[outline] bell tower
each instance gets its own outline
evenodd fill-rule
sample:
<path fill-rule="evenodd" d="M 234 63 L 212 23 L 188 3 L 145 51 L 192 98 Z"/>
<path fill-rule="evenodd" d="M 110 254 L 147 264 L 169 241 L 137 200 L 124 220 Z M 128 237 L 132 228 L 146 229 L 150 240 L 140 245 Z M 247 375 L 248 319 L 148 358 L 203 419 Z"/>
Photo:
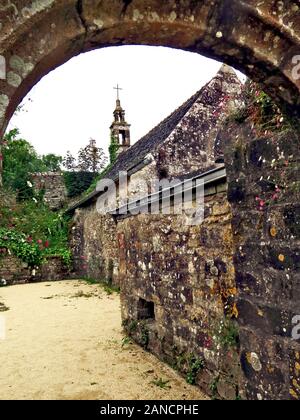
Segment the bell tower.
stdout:
<path fill-rule="evenodd" d="M 119 91 L 123 89 L 121 89 L 118 84 L 116 88 L 117 94 L 116 107 L 114 113 L 114 120 L 110 128 L 111 132 L 111 138 L 115 140 L 119 147 L 117 152 L 117 156 L 118 156 L 130 148 L 131 144 L 130 137 L 130 129 L 131 125 L 126 122 L 125 116 L 125 112 L 121 106 L 120 98 L 119 95 Z"/>

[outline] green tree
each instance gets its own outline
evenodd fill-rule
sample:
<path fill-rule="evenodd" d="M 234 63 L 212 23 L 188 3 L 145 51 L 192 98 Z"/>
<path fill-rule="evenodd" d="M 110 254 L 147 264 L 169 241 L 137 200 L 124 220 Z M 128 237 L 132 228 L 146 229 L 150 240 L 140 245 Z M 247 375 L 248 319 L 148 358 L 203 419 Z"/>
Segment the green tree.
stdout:
<path fill-rule="evenodd" d="M 91 172 L 94 174 L 99 173 L 106 166 L 107 160 L 104 152 L 102 148 L 98 148 L 95 140 L 91 139 L 88 145 L 80 150 L 78 154 L 78 167 L 80 171 L 85 172 Z"/>
<path fill-rule="evenodd" d="M 63 164 L 66 169 L 70 171 L 75 171 L 77 166 L 76 160 L 74 156 L 72 155 L 70 151 L 67 151 L 67 153 L 65 157 L 63 159 Z"/>
<path fill-rule="evenodd" d="M 3 146 L 3 187 L 12 189 L 18 193 L 18 198 L 23 199 L 32 197 L 33 192 L 30 186 L 30 174 L 33 173 L 40 164 L 39 159 L 32 145 L 25 140 L 18 137 L 19 133 L 18 129 L 13 129 L 5 135 Z"/>
<path fill-rule="evenodd" d="M 46 172 L 58 172 L 61 170 L 61 166 L 63 162 L 63 158 L 60 156 L 53 154 L 46 154 L 48 155 L 43 155 L 41 159 L 41 162 L 44 167 Z"/>
<path fill-rule="evenodd" d="M 11 189 L 17 192 L 19 199 L 27 199 L 33 197 L 33 190 L 31 184 L 31 174 L 38 172 L 55 172 L 59 170 L 62 162 L 62 157 L 50 154 L 39 157 L 34 148 L 29 142 L 21 138 L 18 129 L 15 129 L 10 131 L 5 135 L 3 145 L 3 186 L 8 189 Z"/>

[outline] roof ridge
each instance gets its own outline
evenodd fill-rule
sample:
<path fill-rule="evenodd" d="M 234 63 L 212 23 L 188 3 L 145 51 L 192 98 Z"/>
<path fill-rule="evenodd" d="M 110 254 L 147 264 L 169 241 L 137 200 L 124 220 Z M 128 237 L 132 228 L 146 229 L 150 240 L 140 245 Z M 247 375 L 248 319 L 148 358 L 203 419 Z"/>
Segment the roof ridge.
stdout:
<path fill-rule="evenodd" d="M 223 73 L 224 77 L 226 72 L 236 76 L 237 80 L 239 80 L 237 74 L 229 67 L 223 65 L 214 77 L 189 98 L 181 105 L 171 113 L 151 130 L 141 138 L 127 150 L 120 154 L 118 158 L 110 170 L 107 174 L 107 177 L 113 178 L 121 171 L 125 171 L 137 165 L 144 159 L 146 155 L 150 153 L 166 140 L 186 115 L 201 96 L 205 99 L 205 93 L 210 90 L 213 82 L 219 80 Z"/>
<path fill-rule="evenodd" d="M 182 120 L 184 117 L 190 109 L 192 105 L 196 102 L 196 98 L 200 96 L 201 91 L 207 86 L 205 85 L 197 92 L 190 97 L 165 118 L 147 133 L 136 142 L 132 147 L 136 145 L 146 137 L 154 132 L 157 128 L 165 123 L 169 120 L 175 115 L 182 109 L 184 109 L 191 101 L 191 104 L 181 118 Z"/>

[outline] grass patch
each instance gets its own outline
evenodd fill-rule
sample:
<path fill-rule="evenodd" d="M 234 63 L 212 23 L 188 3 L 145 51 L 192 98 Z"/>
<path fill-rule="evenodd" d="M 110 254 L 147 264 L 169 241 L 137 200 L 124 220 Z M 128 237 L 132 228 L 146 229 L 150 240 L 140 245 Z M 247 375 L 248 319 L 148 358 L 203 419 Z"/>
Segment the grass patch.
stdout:
<path fill-rule="evenodd" d="M 114 286 L 107 281 L 103 280 L 102 281 L 89 278 L 86 278 L 82 280 L 90 285 L 97 285 L 103 288 L 103 290 L 108 294 L 106 295 L 111 295 L 115 293 L 119 294 L 121 289 L 115 286 Z"/>
<path fill-rule="evenodd" d="M 133 344 L 133 342 L 130 337 L 124 337 L 122 340 L 122 348 L 124 348 Z"/>
<path fill-rule="evenodd" d="M 97 295 L 96 294 L 91 292 L 87 293 L 88 292 L 84 292 L 81 290 L 79 291 L 71 297 L 74 298 L 90 298 L 97 297 Z"/>
<path fill-rule="evenodd" d="M 0 312 L 5 312 L 9 310 L 10 308 L 5 305 L 6 304 L 0 303 Z"/>
<path fill-rule="evenodd" d="M 171 389 L 171 386 L 169 385 L 170 381 L 169 380 L 165 380 L 161 378 L 159 378 L 159 379 L 151 381 L 150 384 L 154 385 L 162 389 Z"/>

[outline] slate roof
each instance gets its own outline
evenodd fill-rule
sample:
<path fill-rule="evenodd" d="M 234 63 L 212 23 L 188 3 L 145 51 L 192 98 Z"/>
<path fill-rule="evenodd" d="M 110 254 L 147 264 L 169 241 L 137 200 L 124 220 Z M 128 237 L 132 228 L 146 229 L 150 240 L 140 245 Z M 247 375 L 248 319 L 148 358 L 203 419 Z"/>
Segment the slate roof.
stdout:
<path fill-rule="evenodd" d="M 142 163 L 148 155 L 152 152 L 167 139 L 191 108 L 202 97 L 205 104 L 205 95 L 213 80 L 219 78 L 223 79 L 226 74 L 235 80 L 238 80 L 236 73 L 232 68 L 224 64 L 213 79 L 204 86 L 177 109 L 158 125 L 154 128 L 126 151 L 121 154 L 113 166 L 105 176 L 105 178 L 114 180 L 118 179 L 119 173 L 121 171 L 129 171 Z M 99 194 L 95 191 L 82 200 L 70 209 L 69 211 L 86 204 L 96 196 Z M 180 178 L 187 179 L 192 175 L 195 176 L 201 173 L 201 171 L 195 171 L 194 173 L 185 175 Z"/>
<path fill-rule="evenodd" d="M 120 171 L 127 171 L 137 165 L 150 153 L 158 146 L 163 143 L 174 130 L 179 123 L 199 97 L 205 87 L 195 94 L 157 126 L 126 151 L 120 155 L 118 159 L 110 171 L 106 175 L 107 178 L 114 179 L 118 177 Z"/>
<path fill-rule="evenodd" d="M 225 73 L 229 74 L 237 80 L 237 75 L 231 67 L 223 65 L 215 77 L 177 109 L 158 125 L 127 150 L 121 154 L 116 162 L 109 172 L 106 174 L 106 178 L 117 179 L 120 171 L 128 171 L 135 166 L 142 162 L 146 156 L 154 150 L 167 139 L 197 100 L 203 98 L 205 103 L 205 93 L 212 81 L 218 78 L 223 78 Z"/>

